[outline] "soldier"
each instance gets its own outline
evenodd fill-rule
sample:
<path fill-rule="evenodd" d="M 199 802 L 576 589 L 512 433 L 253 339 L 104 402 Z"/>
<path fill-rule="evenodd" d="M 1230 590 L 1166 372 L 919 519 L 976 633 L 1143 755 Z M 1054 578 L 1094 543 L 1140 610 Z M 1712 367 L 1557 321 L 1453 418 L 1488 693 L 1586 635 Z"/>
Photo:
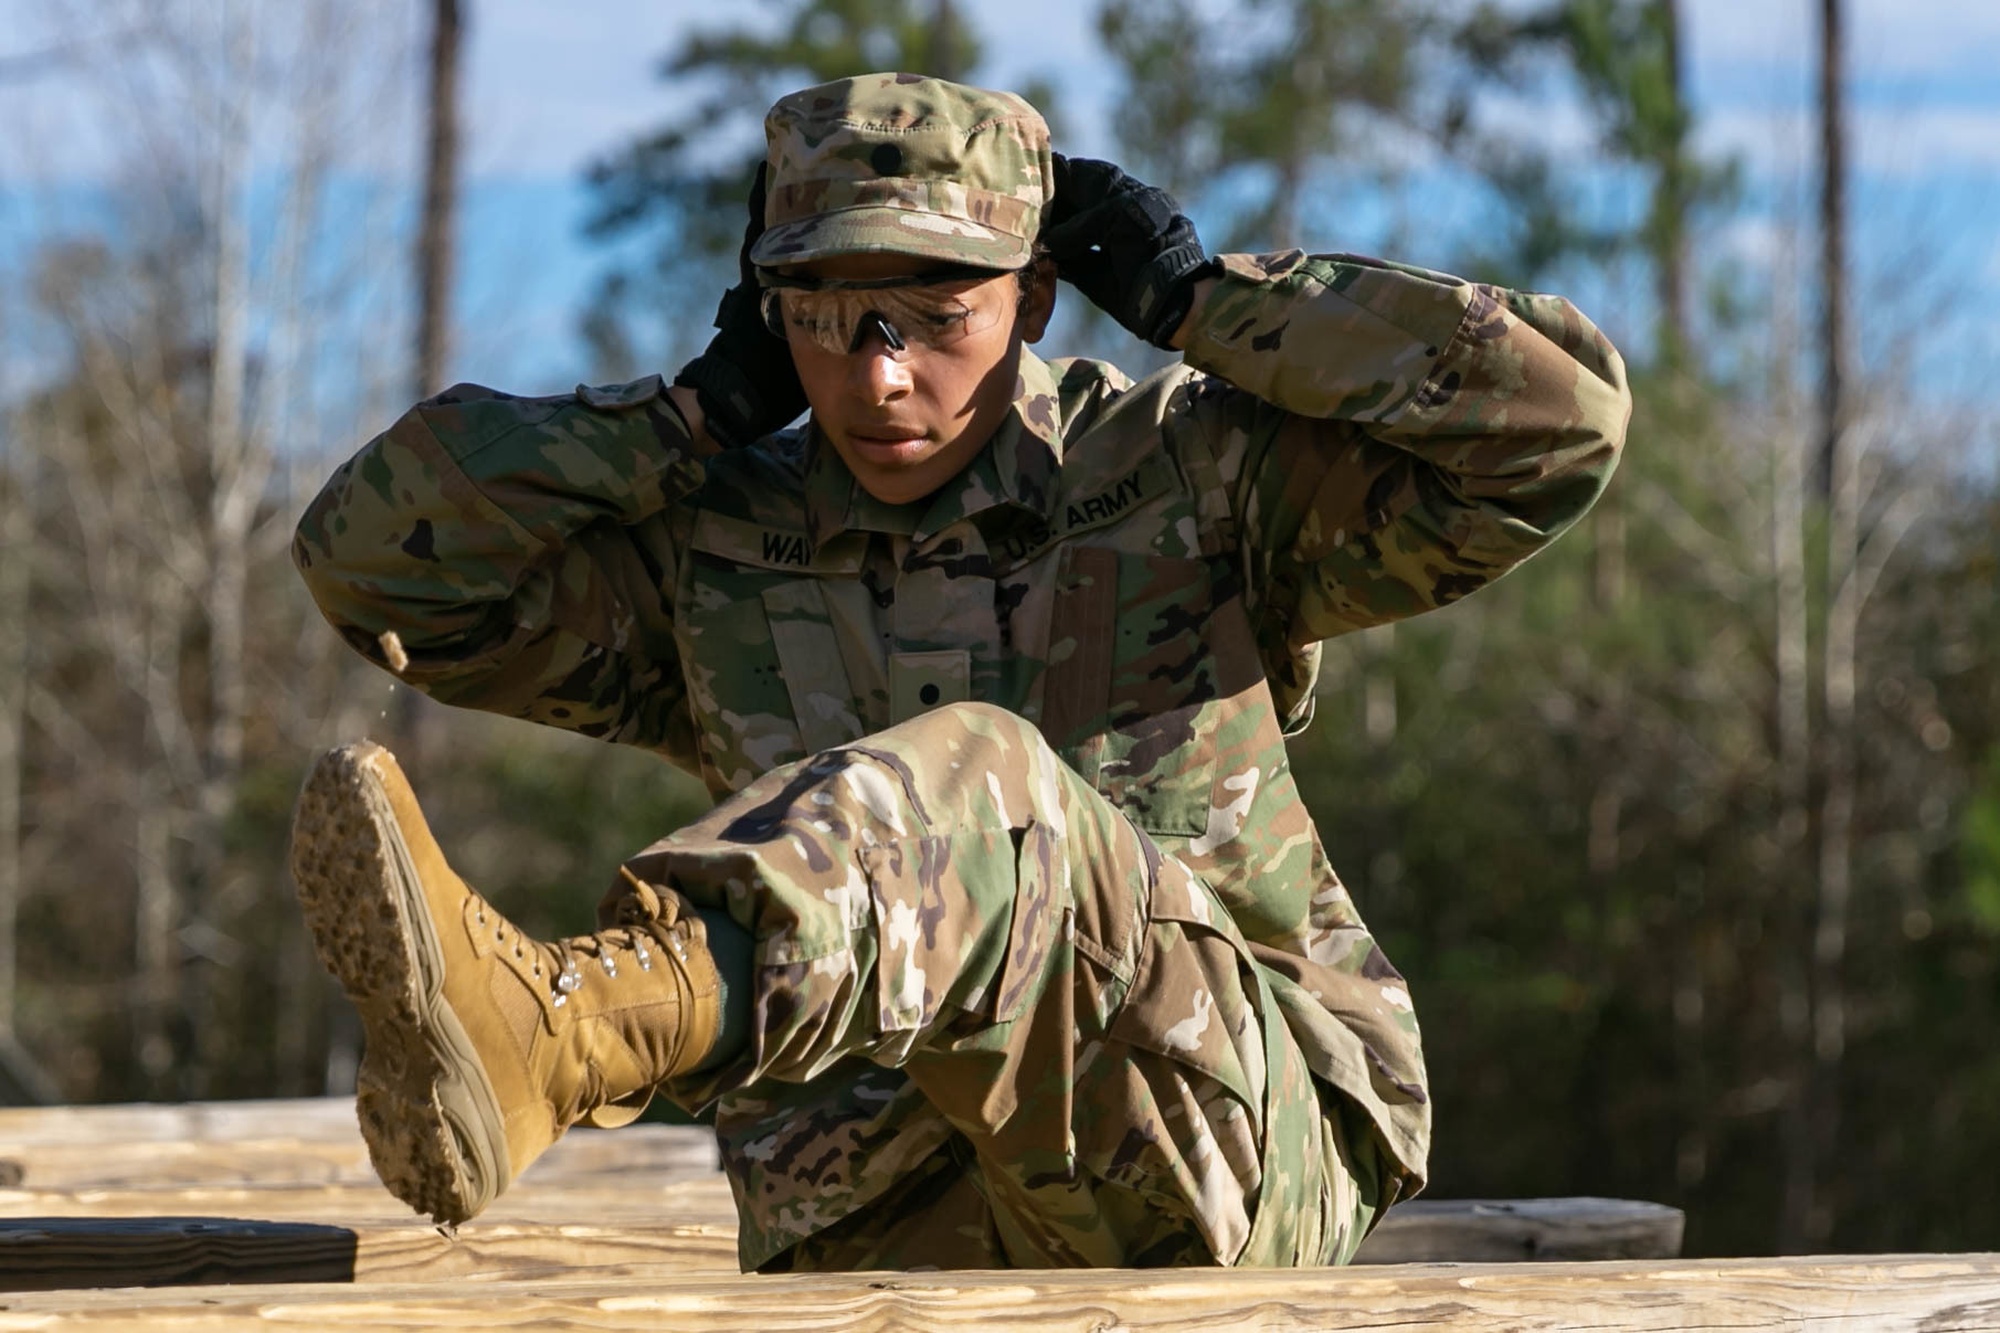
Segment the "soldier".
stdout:
<path fill-rule="evenodd" d="M 358 1110 L 377 1170 L 399 1197 L 444 1222 L 472 1217 L 571 1124 L 629 1122 L 656 1091 L 712 1114 L 738 1207 L 744 1269 L 1344 1263 L 1381 1210 L 1421 1186 L 1431 1122 L 1412 1000 L 1330 867 L 1292 779 L 1284 739 L 1309 723 L 1321 640 L 1452 602 L 1529 557 L 1586 511 L 1612 471 L 1629 408 L 1618 354 L 1570 304 L 1348 255 L 1209 256 L 1171 198 L 1107 164 L 1052 155 L 1043 118 L 1018 97 L 899 74 L 847 79 L 788 96 L 773 107 L 741 265 L 708 350 L 677 376 L 529 400 L 463 384 L 415 408 L 336 473 L 300 523 L 294 557 L 322 610 L 353 647 L 435 697 L 651 749 L 703 777 L 717 808 L 625 863 L 593 934 L 550 943 L 525 938 L 449 869 L 392 757 L 366 742 L 326 755 L 300 795 L 292 864 L 321 955 L 361 1010 L 366 1036 Z M 1136 384 L 1107 363 L 1034 357 L 1061 278 L 1178 363 Z"/>

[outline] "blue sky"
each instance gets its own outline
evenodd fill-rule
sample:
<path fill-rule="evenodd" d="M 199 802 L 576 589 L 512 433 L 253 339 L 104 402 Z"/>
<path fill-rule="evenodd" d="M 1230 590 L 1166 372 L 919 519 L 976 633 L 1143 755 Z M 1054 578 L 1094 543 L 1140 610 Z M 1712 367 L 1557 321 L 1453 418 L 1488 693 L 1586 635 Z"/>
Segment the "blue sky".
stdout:
<path fill-rule="evenodd" d="M 675 91 L 654 78 L 655 61 L 695 27 L 713 24 L 719 7 L 676 0 L 475 0 L 468 68 L 468 187 L 455 374 L 537 392 L 566 386 L 587 369 L 574 333 L 575 311 L 604 257 L 578 231 L 588 198 L 577 182 L 584 164 L 676 113 Z M 1904 322 L 1921 325 L 1951 349 L 1952 367 L 1932 375 L 1940 393 L 1993 397 L 1984 375 L 2000 350 L 2000 246 L 2000 0 L 1851 0 L 1859 280 Z M 1778 264 L 1805 240 L 1796 224 L 1808 204 L 1815 0 L 1686 0 L 1691 76 L 1705 143 L 1744 161 L 1755 205 L 1708 243 L 1753 270 Z M 10 145 L 0 135 L 0 192 L 54 197 L 110 170 L 128 127 L 107 127 L 70 71 L 57 68 L 38 78 L 6 77 L 8 55 L 40 49 L 57 34 L 47 14 L 90 12 L 88 6 L 0 0 L 0 122 L 29 130 Z M 1043 76 L 1058 85 L 1072 151 L 1106 154 L 1112 146 L 1102 129 L 1115 86 L 1094 50 L 1086 0 L 970 0 L 962 7 L 987 44 L 983 82 L 1004 86 Z M 411 77 L 408 64 L 383 70 L 375 87 L 382 143 L 357 169 L 407 177 Z M 1482 225 L 1482 200 L 1445 179 L 1423 183 L 1397 209 L 1417 209 L 1437 236 L 1464 235 Z M 1495 105 L 1537 133 L 1588 148 L 1593 128 L 1575 107 Z M 412 0 L 351 0 L 374 21 L 378 46 L 408 49 L 415 35 Z M 1379 233 L 1301 237 L 1312 248 L 1380 249 Z M 1364 233 L 1395 209 L 1354 209 L 1342 221 Z M 1606 301 L 1616 310 L 1631 304 L 1611 289 L 1576 294 Z M 388 282 L 402 256 L 383 253 L 377 280 Z M 692 303 L 703 323 L 713 304 L 706 296 Z M 1415 253 L 1404 257 L 1436 264 L 1442 255 Z M 0 214 L 0 248 L 10 225 Z"/>

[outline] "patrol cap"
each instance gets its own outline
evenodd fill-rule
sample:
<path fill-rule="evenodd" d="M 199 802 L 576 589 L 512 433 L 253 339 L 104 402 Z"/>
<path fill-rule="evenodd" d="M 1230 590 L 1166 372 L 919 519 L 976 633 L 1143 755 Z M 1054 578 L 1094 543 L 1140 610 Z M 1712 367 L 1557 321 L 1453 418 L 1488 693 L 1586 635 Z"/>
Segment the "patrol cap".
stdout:
<path fill-rule="evenodd" d="M 765 117 L 769 167 L 764 232 L 750 251 L 753 264 L 773 266 L 853 253 L 902 253 L 1003 270 L 1019 269 L 1029 263 L 1044 207 L 1054 192 L 1048 125 L 1034 108 L 1018 96 L 905 73 L 877 73 L 839 80 L 787 95 Z"/>

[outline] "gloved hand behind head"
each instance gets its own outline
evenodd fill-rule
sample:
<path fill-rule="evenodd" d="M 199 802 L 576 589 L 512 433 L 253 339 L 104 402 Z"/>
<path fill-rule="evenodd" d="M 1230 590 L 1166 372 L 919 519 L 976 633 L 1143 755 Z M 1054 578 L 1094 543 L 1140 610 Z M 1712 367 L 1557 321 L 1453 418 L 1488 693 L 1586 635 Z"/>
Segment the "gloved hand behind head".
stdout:
<path fill-rule="evenodd" d="M 760 309 L 761 291 L 750 256 L 751 247 L 763 233 L 768 164 L 760 162 L 749 199 L 749 217 L 739 257 L 739 282 L 723 294 L 714 321 L 717 333 L 703 353 L 681 369 L 673 382 L 694 389 L 710 436 L 723 447 L 741 447 L 789 423 L 808 407 L 786 341 L 772 334 Z"/>
<path fill-rule="evenodd" d="M 1215 270 L 1191 222 L 1168 192 L 1142 183 L 1110 162 L 1052 154 L 1056 191 L 1044 219 L 1041 242 L 1055 261 L 1058 273 L 1135 335 L 1156 346 L 1166 347 L 1188 314 L 1196 284 Z"/>

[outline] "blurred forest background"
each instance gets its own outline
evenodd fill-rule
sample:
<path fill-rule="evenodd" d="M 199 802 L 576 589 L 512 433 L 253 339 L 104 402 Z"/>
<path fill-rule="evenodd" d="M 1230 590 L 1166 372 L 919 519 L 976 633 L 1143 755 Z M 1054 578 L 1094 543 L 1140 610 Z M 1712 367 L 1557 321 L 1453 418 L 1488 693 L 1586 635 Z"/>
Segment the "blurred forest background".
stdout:
<path fill-rule="evenodd" d="M 1855 253 L 1840 0 L 1795 0 L 1819 46 L 1796 53 L 1818 88 L 1810 162 L 1789 194 L 1754 201 L 1775 241 L 1757 267 L 1713 242 L 1753 205 L 1740 165 L 1699 149 L 1680 0 L 1088 0 L 1116 115 L 1090 142 L 1183 199 L 1212 248 L 1341 248 L 1363 213 L 1382 250 L 1491 281 L 1573 291 L 1627 352 L 1638 398 L 1627 462 L 1597 512 L 1548 555 L 1462 607 L 1330 645 L 1317 722 L 1294 752 L 1329 852 L 1419 999 L 1436 1090 L 1438 1196 L 1619 1195 L 1686 1207 L 1692 1254 L 2000 1248 L 2000 769 L 2000 597 L 1996 597 L 1995 403 L 1935 383 L 1955 289 L 1912 218 L 1897 253 Z M 370 731 L 400 746 L 467 876 L 535 929 L 579 928 L 617 860 L 702 809 L 700 789 L 651 757 L 429 706 L 348 656 L 310 607 L 285 555 L 292 521 L 330 467 L 451 371 L 453 289 L 463 36 L 482 0 L 295 0 L 294 4 L 48 0 L 36 50 L 0 41 L 0 81 L 60 76 L 109 109 L 119 169 L 82 203 L 0 236 L 0 1091 L 13 1098 L 83 1101 L 313 1094 L 351 1087 L 357 1034 L 309 951 L 281 865 L 290 801 L 315 747 Z M 697 348 L 733 257 L 762 108 L 782 90 L 887 66 L 980 81 L 999 7 L 938 0 L 769 0 L 657 54 L 677 114 L 590 168 L 591 230 L 608 259 L 573 307 L 600 381 L 671 368 Z M 1072 294 L 1050 349 L 1156 364 Z M 1442 238 L 1425 225 L 1442 190 L 1480 221 Z M 1015 82 L 1068 131 L 1063 89 Z"/>

